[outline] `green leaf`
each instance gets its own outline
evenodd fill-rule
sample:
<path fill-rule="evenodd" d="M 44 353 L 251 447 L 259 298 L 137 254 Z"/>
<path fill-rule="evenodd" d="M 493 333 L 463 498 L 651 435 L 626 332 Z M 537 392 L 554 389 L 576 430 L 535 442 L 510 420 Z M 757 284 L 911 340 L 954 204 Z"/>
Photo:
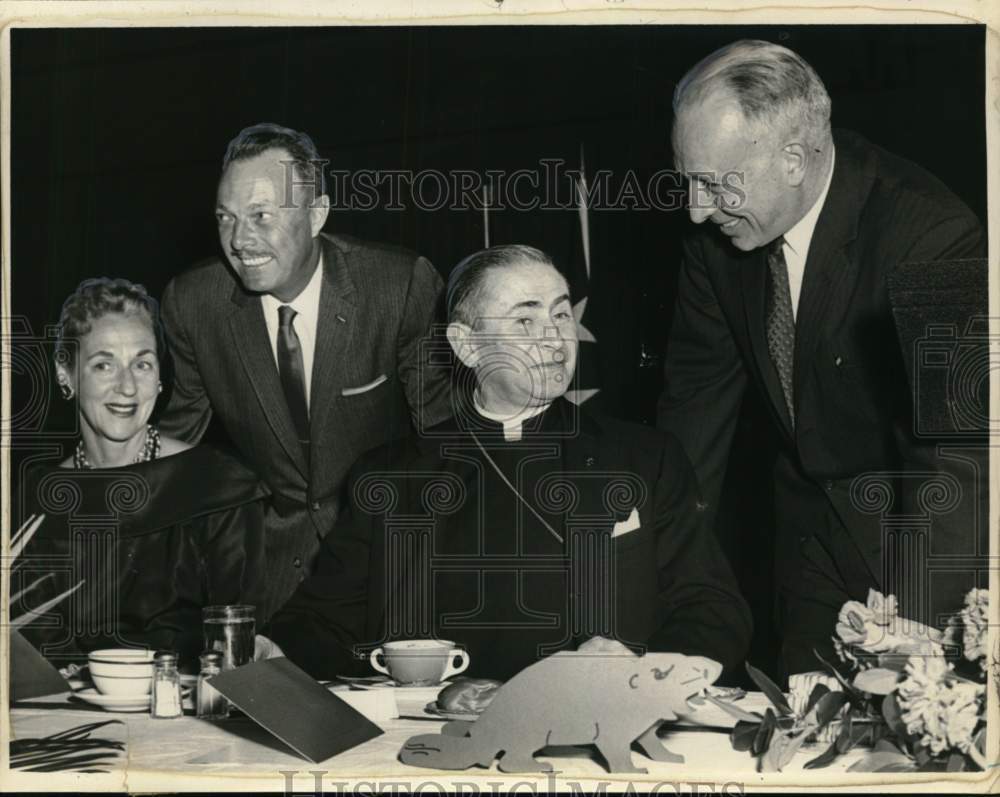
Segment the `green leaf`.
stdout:
<path fill-rule="evenodd" d="M 908 734 L 905 724 L 902 719 L 901 712 L 895 694 L 888 694 L 883 699 L 881 708 L 883 716 L 887 724 L 892 731 L 903 739 L 907 738 Z"/>
<path fill-rule="evenodd" d="M 912 771 L 917 768 L 911 758 L 898 752 L 894 753 L 884 752 L 873 752 L 851 765 L 847 771 L 854 772 Z"/>
<path fill-rule="evenodd" d="M 855 743 L 853 737 L 854 731 L 853 712 L 848 712 L 844 719 L 840 730 L 833 744 L 835 749 L 838 754 L 842 754 L 848 751 Z"/>
<path fill-rule="evenodd" d="M 705 694 L 705 699 L 709 701 L 739 721 L 758 723 L 762 721 L 763 717 L 759 714 L 755 712 L 749 712 L 719 699 L 711 695 Z"/>
<path fill-rule="evenodd" d="M 865 701 L 865 695 L 860 692 L 840 673 L 838 669 L 829 663 L 814 649 L 814 654 L 819 660 L 841 684 L 851 700 L 852 704 L 860 706 L 864 705 Z"/>
<path fill-rule="evenodd" d="M 882 738 L 877 740 L 873 746 L 873 752 L 883 752 L 895 755 L 904 755 L 905 753 L 894 741 L 888 738 Z"/>
<path fill-rule="evenodd" d="M 748 663 L 746 663 L 746 668 L 749 675 L 754 682 L 767 697 L 770 701 L 781 714 L 787 715 L 794 714 L 781 690 L 765 674 Z"/>
<path fill-rule="evenodd" d="M 825 727 L 839 712 L 848 701 L 848 697 L 845 693 L 838 691 L 832 691 L 820 698 L 817 708 L 817 720 L 820 728 Z"/>
<path fill-rule="evenodd" d="M 951 772 L 955 772 L 964 771 L 966 766 L 966 757 L 960 753 L 952 753 L 949 757 L 947 763 L 946 771 Z"/>
<path fill-rule="evenodd" d="M 940 757 L 929 757 L 923 762 L 918 761 L 917 771 L 924 772 L 937 772 L 946 771 L 948 764 L 948 760 Z"/>
<path fill-rule="evenodd" d="M 806 707 L 805 712 L 807 715 L 817 703 L 821 697 L 830 692 L 830 689 L 825 684 L 817 683 L 810 694 Z"/>
<path fill-rule="evenodd" d="M 776 726 L 776 716 L 772 710 L 768 708 L 765 714 L 764 719 L 759 726 L 751 748 L 752 755 L 759 756 L 769 748 Z"/>
<path fill-rule="evenodd" d="M 793 716 L 776 717 L 776 726 L 778 730 L 787 731 L 796 727 L 797 723 L 797 719 Z"/>
<path fill-rule="evenodd" d="M 807 737 L 813 729 L 806 729 L 796 734 L 782 734 L 773 739 L 769 749 L 765 756 L 765 762 L 764 771 L 780 771 L 789 764 Z"/>
<path fill-rule="evenodd" d="M 881 668 L 874 668 L 860 672 L 854 679 L 853 686 L 860 691 L 875 695 L 885 695 L 893 693 L 896 689 L 900 680 L 900 675 L 898 671 Z"/>
<path fill-rule="evenodd" d="M 23 626 L 28 624 L 41 615 L 47 612 L 61 602 L 80 587 L 85 582 L 82 580 L 75 586 L 44 602 L 30 612 L 21 615 L 10 621 L 10 628 L 16 630 Z"/>
<path fill-rule="evenodd" d="M 854 722 L 850 719 L 845 722 L 845 728 L 850 728 L 845 735 L 843 728 L 836 742 L 839 752 L 846 753 L 862 742 L 875 746 L 879 740 L 876 734 L 876 726 L 868 722 Z M 897 754 L 906 754 L 901 750 L 893 746 L 887 750 Z M 881 724 L 877 728 L 885 728 Z"/>
<path fill-rule="evenodd" d="M 805 769 L 814 769 L 826 767 L 838 758 L 839 754 L 836 742 L 820 755 L 803 765 Z"/>
<path fill-rule="evenodd" d="M 751 750 L 759 728 L 760 723 L 739 721 L 730 733 L 730 739 L 733 749 L 740 752 L 745 752 Z"/>

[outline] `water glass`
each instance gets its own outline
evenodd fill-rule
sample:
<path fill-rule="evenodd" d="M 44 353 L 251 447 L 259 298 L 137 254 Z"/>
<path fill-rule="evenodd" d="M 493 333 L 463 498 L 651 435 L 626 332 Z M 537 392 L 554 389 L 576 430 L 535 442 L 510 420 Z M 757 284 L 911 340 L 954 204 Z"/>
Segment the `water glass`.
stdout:
<path fill-rule="evenodd" d="M 216 651 L 222 654 L 222 671 L 228 671 L 249 663 L 253 660 L 255 644 L 255 607 L 250 605 L 217 605 L 203 608 L 204 649 L 208 651 Z"/>

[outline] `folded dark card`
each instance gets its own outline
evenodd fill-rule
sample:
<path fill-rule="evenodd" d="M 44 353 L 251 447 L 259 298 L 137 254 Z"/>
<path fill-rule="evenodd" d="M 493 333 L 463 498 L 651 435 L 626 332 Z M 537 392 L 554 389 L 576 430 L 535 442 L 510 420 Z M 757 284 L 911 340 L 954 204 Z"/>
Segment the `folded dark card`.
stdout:
<path fill-rule="evenodd" d="M 211 684 L 248 716 L 298 753 L 313 762 L 318 763 L 382 734 L 380 728 L 317 682 L 286 658 L 276 658 L 252 663 L 213 677 Z"/>
<path fill-rule="evenodd" d="M 54 666 L 45 659 L 32 644 L 13 628 L 10 632 L 10 664 L 11 668 L 10 697 L 11 702 L 66 692 L 70 690 L 70 686 Z"/>

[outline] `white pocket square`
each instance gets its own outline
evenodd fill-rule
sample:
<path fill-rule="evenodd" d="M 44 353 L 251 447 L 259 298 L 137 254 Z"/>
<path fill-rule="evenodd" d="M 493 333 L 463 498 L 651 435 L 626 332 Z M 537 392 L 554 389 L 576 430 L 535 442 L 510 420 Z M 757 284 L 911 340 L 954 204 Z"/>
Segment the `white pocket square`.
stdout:
<path fill-rule="evenodd" d="M 376 379 L 369 383 L 357 387 L 343 388 L 341 392 L 341 396 L 353 396 L 367 392 L 377 387 L 388 380 L 388 376 L 382 374 Z"/>
<path fill-rule="evenodd" d="M 622 536 L 640 528 L 640 521 L 637 509 L 634 506 L 627 520 L 615 522 L 612 533 L 612 538 Z"/>

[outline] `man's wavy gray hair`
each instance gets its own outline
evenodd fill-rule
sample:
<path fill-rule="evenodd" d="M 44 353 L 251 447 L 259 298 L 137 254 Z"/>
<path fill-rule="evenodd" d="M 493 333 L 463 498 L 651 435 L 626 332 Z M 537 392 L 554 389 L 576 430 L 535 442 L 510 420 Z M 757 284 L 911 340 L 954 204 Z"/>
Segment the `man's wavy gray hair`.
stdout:
<path fill-rule="evenodd" d="M 775 130 L 781 135 L 801 135 L 807 145 L 819 145 L 830 137 L 831 101 L 823 83 L 813 68 L 797 54 L 786 47 L 760 40 L 740 40 L 713 52 L 688 71 L 676 86 L 673 96 L 675 120 L 684 109 L 702 100 L 716 90 L 728 91 L 732 94 L 753 130 Z"/>

